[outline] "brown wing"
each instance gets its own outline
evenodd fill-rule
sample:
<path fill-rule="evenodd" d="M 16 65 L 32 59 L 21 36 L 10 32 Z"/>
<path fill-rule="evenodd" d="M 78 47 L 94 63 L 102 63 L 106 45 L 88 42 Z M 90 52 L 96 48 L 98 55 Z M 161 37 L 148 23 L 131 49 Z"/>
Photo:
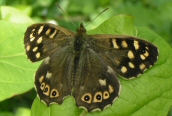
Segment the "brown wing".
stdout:
<path fill-rule="evenodd" d="M 133 77 L 136 77 L 141 74 L 146 70 L 152 66 L 154 65 L 158 58 L 158 49 L 156 46 L 149 42 L 135 37 L 129 36 L 125 36 L 105 35 L 92 35 L 90 41 L 90 42 L 92 45 L 91 47 L 99 53 L 105 60 L 105 61 L 110 62 L 110 63 L 112 67 L 117 73 L 126 78 L 129 79 Z"/>
<path fill-rule="evenodd" d="M 70 39 L 74 36 L 74 33 L 66 29 L 56 25 L 47 23 L 37 23 L 39 24 L 34 24 L 28 27 L 25 33 L 24 40 L 25 47 L 26 51 L 26 53 L 29 59 L 33 62 L 41 60 L 46 57 L 53 53 L 55 51 L 56 51 L 62 47 L 67 45 L 71 43 L 69 42 L 74 40 Z"/>
<path fill-rule="evenodd" d="M 98 52 L 92 49 L 93 48 L 86 47 L 81 53 L 77 71 L 75 77 L 75 83 L 74 88 L 72 94 L 76 102 L 77 106 L 85 109 L 90 112 L 93 111 L 98 110 L 102 110 L 111 105 L 113 105 L 112 104 L 118 96 L 120 91 L 120 84 L 117 77 L 116 73 L 108 63 L 100 56 Z"/>
<path fill-rule="evenodd" d="M 45 59 L 38 69 L 35 75 L 35 83 L 36 89 L 40 99 L 42 100 L 48 105 L 55 103 L 61 104 L 62 103 L 65 96 L 71 95 L 72 85 L 71 86 L 72 80 L 73 61 L 74 56 L 73 55 L 73 47 L 74 46 L 70 45 L 61 48 Z"/>
<path fill-rule="evenodd" d="M 45 58 L 44 62 L 41 64 L 37 71 L 35 75 L 35 87 L 37 91 L 39 98 L 43 101 L 48 105 L 55 102 L 61 104 L 63 101 L 64 97 L 70 95 L 71 93 L 71 80 L 73 61 L 73 49 L 74 33 L 66 29 L 52 24 L 45 23 L 41 23 L 39 24 L 35 24 L 28 27 L 25 33 L 24 42 L 26 50 L 26 53 L 29 59 L 33 62 L 35 62 L 41 60 Z"/>

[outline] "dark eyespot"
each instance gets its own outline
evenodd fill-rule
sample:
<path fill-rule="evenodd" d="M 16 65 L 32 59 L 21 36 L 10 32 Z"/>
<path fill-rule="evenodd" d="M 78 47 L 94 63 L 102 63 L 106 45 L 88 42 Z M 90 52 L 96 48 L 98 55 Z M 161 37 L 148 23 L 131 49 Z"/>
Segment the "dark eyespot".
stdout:
<path fill-rule="evenodd" d="M 97 100 L 101 100 L 101 95 L 97 95 L 96 98 Z"/>
<path fill-rule="evenodd" d="M 41 83 L 41 87 L 44 87 L 46 85 L 42 84 Z"/>
<path fill-rule="evenodd" d="M 33 32 L 33 36 L 36 36 L 36 32 Z"/>
<path fill-rule="evenodd" d="M 144 48 L 141 49 L 141 54 L 142 54 L 146 53 L 146 49 Z"/>
<path fill-rule="evenodd" d="M 108 96 L 108 93 L 105 93 L 105 96 Z"/>
<path fill-rule="evenodd" d="M 85 101 L 89 101 L 90 99 L 90 98 L 87 94 L 84 98 Z"/>
<path fill-rule="evenodd" d="M 47 86 L 45 89 L 44 87 L 44 92 L 47 92 L 48 90 Z"/>
<path fill-rule="evenodd" d="M 56 96 L 57 94 L 56 90 L 55 92 L 54 90 L 52 93 L 52 96 Z"/>

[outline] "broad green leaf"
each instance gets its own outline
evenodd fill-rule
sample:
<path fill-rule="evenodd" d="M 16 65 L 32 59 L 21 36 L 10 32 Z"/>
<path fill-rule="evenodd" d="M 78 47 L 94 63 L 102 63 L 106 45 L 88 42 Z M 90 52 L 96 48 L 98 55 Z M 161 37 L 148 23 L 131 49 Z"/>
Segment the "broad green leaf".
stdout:
<path fill-rule="evenodd" d="M 8 112 L 2 112 L 1 111 L 0 116 L 14 116 L 12 113 Z"/>
<path fill-rule="evenodd" d="M 21 107 L 17 109 L 15 116 L 30 116 L 30 109 Z"/>
<path fill-rule="evenodd" d="M 26 16 L 25 14 L 18 10 L 12 7 L 6 6 L 1 6 L 0 9 L 0 16 L 1 18 L 0 19 L 3 20 L 10 22 L 24 24 L 29 23 L 27 24 L 32 23 L 33 23 L 32 19 Z"/>
<path fill-rule="evenodd" d="M 96 115 L 103 116 L 139 116 L 143 115 L 152 116 L 163 116 L 167 115 L 169 110 L 172 105 L 172 67 L 171 69 L 172 63 L 172 50 L 170 46 L 159 36 L 153 32 L 146 28 L 136 28 L 133 23 L 134 21 L 133 17 L 124 15 L 120 15 L 111 18 L 104 22 L 100 26 L 93 30 L 88 32 L 91 34 L 123 34 L 127 35 L 136 36 L 144 39 L 156 45 L 159 49 L 159 58 L 156 64 L 145 72 L 145 73 L 137 78 L 130 80 L 126 80 L 119 77 L 121 84 L 122 88 L 121 93 L 119 97 L 112 106 L 108 108 L 101 112 L 97 112 L 89 113 L 82 109 L 77 108 L 73 99 L 69 97 L 64 100 L 63 104 L 59 105 L 58 104 L 54 104 L 49 107 L 42 103 L 37 97 L 32 106 L 31 116 L 36 116 L 68 116 L 76 116 L 80 115 L 89 116 L 98 116 Z"/>
<path fill-rule="evenodd" d="M 25 54 L 24 46 L 23 42 L 24 34 L 25 31 L 27 26 L 25 25 L 19 24 L 15 24 L 3 21 L 0 21 L 1 26 L 0 27 L 0 73 L 0 101 L 1 101 L 10 97 L 23 93 L 27 91 L 33 87 L 33 79 L 35 71 L 36 71 L 37 65 L 30 62 L 27 58 Z"/>
<path fill-rule="evenodd" d="M 104 22 L 99 26 L 97 28 L 90 31 L 89 30 L 89 34 L 113 34 L 118 35 L 122 34 L 125 35 L 129 35 L 136 36 L 137 31 L 135 26 L 133 25 L 134 21 L 134 17 L 126 15 L 119 15 L 117 16 L 111 17 L 111 18 Z"/>
<path fill-rule="evenodd" d="M 32 23 L 31 19 L 24 15 L 19 11 L 13 8 L 9 7 L 2 6 L 0 9 L 1 14 L 1 18 L 4 21 L 0 20 L 1 27 L 0 25 L 0 89 L 0 101 L 4 100 L 11 97 L 25 92 L 32 88 L 33 88 L 33 79 L 35 71 L 37 67 L 37 64 L 32 64 L 27 58 L 25 54 L 24 46 L 23 42 L 24 36 L 25 31 L 28 25 L 28 24 L 22 24 L 25 23 L 20 20 L 24 20 L 28 23 Z M 18 17 L 18 22 L 17 20 Z"/>

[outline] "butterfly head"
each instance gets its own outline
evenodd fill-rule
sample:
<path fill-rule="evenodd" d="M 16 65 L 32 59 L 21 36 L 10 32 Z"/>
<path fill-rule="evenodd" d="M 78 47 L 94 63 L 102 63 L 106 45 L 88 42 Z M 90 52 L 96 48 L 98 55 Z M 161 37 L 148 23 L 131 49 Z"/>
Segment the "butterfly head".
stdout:
<path fill-rule="evenodd" d="M 82 22 L 80 25 L 80 26 L 76 31 L 78 35 L 82 35 L 86 33 L 86 30 Z"/>

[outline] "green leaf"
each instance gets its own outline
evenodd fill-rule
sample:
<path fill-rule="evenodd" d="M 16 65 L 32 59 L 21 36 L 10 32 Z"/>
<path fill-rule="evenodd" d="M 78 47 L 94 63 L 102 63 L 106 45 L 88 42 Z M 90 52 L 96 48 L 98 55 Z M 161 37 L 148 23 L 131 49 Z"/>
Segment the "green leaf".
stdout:
<path fill-rule="evenodd" d="M 159 36 L 153 32 L 146 28 L 136 28 L 133 23 L 134 23 L 133 17 L 125 15 L 121 15 L 110 18 L 99 26 L 95 30 L 89 31 L 89 34 L 123 34 L 127 35 L 136 36 L 144 39 L 156 45 L 159 49 L 159 58 L 156 64 L 145 72 L 144 74 L 137 78 L 130 80 L 126 80 L 119 77 L 121 84 L 122 88 L 120 96 L 110 108 L 108 108 L 101 112 L 97 112 L 89 113 L 82 109 L 77 108 L 73 99 L 69 97 L 65 99 L 62 105 L 54 104 L 49 107 L 42 103 L 37 97 L 32 106 L 31 116 L 36 116 L 66 116 L 66 115 L 73 116 L 83 115 L 90 116 L 115 116 L 113 115 L 120 116 L 131 116 L 129 115 L 135 116 L 146 115 L 163 116 L 167 115 L 170 108 L 172 104 L 172 83 L 171 85 L 172 79 L 172 58 L 171 60 L 172 54 L 172 50 L 170 46 Z"/>
<path fill-rule="evenodd" d="M 0 21 L 1 26 L 0 27 L 0 51 L 1 49 L 0 56 L 0 71 L 1 69 L 0 76 L 0 86 L 1 90 L 0 95 L 0 101 L 25 92 L 32 88 L 33 86 L 33 80 L 34 74 L 38 65 L 30 63 L 25 54 L 24 46 L 23 42 L 24 34 L 25 31 L 27 26 L 25 25 L 19 24 L 15 24 L 4 21 Z"/>
<path fill-rule="evenodd" d="M 0 89 L 1 87 L 0 96 L 0 101 L 4 100 L 11 97 L 25 92 L 33 88 L 33 80 L 34 74 L 38 65 L 39 64 L 34 64 L 30 63 L 25 54 L 24 46 L 23 42 L 24 36 L 25 31 L 28 25 L 26 24 L 22 24 L 25 22 L 20 21 L 20 17 L 21 19 L 27 21 L 24 23 L 30 23 L 31 20 L 27 20 L 27 19 L 31 19 L 21 13 L 21 12 L 13 8 L 9 7 L 2 6 L 1 8 L 0 6 L 1 17 L 4 21 L 0 20 L 0 25 L 1 23 L 0 30 L 0 72 Z M 18 17 L 19 23 L 17 20 Z"/>
<path fill-rule="evenodd" d="M 74 99 L 72 97 L 68 97 L 68 99 L 67 97 L 61 105 L 56 104 L 52 104 L 50 107 L 46 107 L 48 106 L 42 102 L 39 102 L 41 101 L 37 98 L 35 99 L 33 104 L 32 107 L 31 112 L 31 116 L 58 116 L 56 115 L 61 116 L 78 116 L 83 110 L 76 107 L 75 102 L 74 104 Z"/>
<path fill-rule="evenodd" d="M 88 33 L 91 34 L 113 34 L 117 35 L 121 34 L 126 35 L 130 35 L 135 36 L 137 32 L 136 29 L 136 28 L 133 23 L 134 23 L 134 17 L 126 15 L 120 15 L 112 17 L 111 18 L 104 22 L 99 26 L 95 29 L 89 31 Z"/>
<path fill-rule="evenodd" d="M 0 9 L 0 16 L 1 20 L 4 20 L 10 22 L 24 24 L 29 23 L 27 24 L 32 23 L 33 23 L 32 19 L 26 16 L 25 14 L 18 10 L 12 7 L 6 6 L 1 6 Z"/>
<path fill-rule="evenodd" d="M 30 109 L 21 107 L 19 107 L 16 112 L 15 116 L 30 116 Z"/>
<path fill-rule="evenodd" d="M 12 113 L 8 112 L 2 112 L 1 111 L 0 116 L 14 116 Z"/>

